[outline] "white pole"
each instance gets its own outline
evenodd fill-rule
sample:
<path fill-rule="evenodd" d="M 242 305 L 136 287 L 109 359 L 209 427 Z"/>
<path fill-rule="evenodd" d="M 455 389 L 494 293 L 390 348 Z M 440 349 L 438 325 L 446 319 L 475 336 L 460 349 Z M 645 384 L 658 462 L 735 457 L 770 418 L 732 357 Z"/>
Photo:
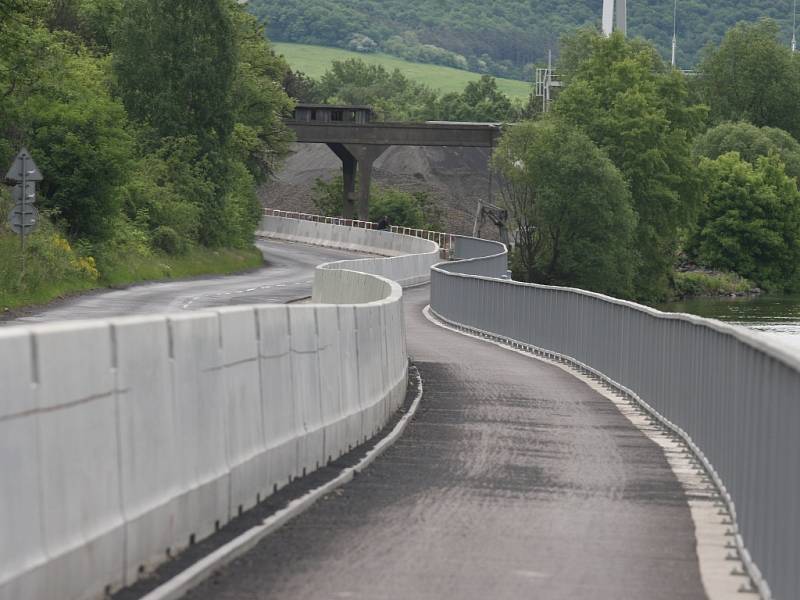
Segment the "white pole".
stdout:
<path fill-rule="evenodd" d="M 613 29 L 613 21 L 615 0 L 604 0 L 603 4 L 602 21 L 602 31 L 605 36 L 610 36 Z"/>
<path fill-rule="evenodd" d="M 677 38 L 677 0 L 675 0 L 674 4 L 673 23 L 673 28 L 672 51 L 671 64 L 674 68 L 676 65 L 676 60 Z"/>

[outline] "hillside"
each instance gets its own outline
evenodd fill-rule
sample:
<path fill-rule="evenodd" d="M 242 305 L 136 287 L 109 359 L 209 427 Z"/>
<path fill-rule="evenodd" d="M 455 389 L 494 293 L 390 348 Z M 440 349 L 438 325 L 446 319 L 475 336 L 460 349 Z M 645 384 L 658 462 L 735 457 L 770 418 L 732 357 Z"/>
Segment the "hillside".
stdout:
<path fill-rule="evenodd" d="M 335 48 L 291 43 L 274 43 L 274 48 L 278 53 L 283 55 L 294 70 L 298 70 L 311 77 L 318 78 L 330 67 L 332 61 L 353 58 L 359 58 L 369 63 L 382 65 L 388 70 L 398 69 L 407 77 L 416 82 L 424 84 L 441 93 L 461 92 L 466 84 L 479 78 L 479 74 L 444 66 L 411 62 L 382 53 L 363 54 Z M 498 78 L 497 83 L 499 89 L 512 99 L 517 98 L 526 101 L 531 92 L 531 84 L 517 80 Z"/>
<path fill-rule="evenodd" d="M 557 42 L 561 34 L 583 25 L 600 23 L 602 0 L 494 0 L 490 2 L 474 0 L 249 0 L 250 10 L 267 23 L 267 31 L 272 40 L 384 52 L 418 62 L 439 64 L 519 79 L 530 79 L 530 64 L 545 62 L 548 48 L 557 51 Z M 790 38 L 792 1 L 742 0 L 684 1 L 678 3 L 679 50 L 678 57 L 680 66 L 687 68 L 695 64 L 704 45 L 718 42 L 725 30 L 738 21 L 770 17 L 779 21 L 784 28 L 787 46 Z M 653 40 L 666 58 L 670 55 L 673 3 L 669 0 L 629 0 L 629 33 Z"/>

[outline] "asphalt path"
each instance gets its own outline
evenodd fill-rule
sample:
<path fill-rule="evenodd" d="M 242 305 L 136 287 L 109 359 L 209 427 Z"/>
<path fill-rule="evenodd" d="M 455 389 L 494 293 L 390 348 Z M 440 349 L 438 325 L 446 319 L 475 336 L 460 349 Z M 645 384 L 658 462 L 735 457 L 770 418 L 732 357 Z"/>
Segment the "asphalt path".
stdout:
<path fill-rule="evenodd" d="M 288 242 L 259 239 L 255 242 L 266 258 L 264 267 L 243 274 L 207 277 L 135 285 L 122 289 L 97 291 L 63 300 L 29 312 L 23 316 L 1 322 L 0 325 L 15 325 L 61 320 L 97 318 L 126 315 L 164 313 L 240 304 L 283 303 L 311 295 L 314 269 L 318 264 L 331 261 L 365 256 L 357 253 Z"/>
<path fill-rule="evenodd" d="M 694 528 L 686 498 L 661 449 L 627 420 L 608 399 L 557 367 L 432 325 L 420 312 L 428 300 L 428 287 L 406 291 L 405 304 L 409 351 L 421 372 L 425 390 L 419 411 L 402 438 L 353 482 L 322 500 L 186 596 L 195 600 L 325 599 L 330 598 L 377 599 L 694 599 L 705 598 L 696 554 Z"/>

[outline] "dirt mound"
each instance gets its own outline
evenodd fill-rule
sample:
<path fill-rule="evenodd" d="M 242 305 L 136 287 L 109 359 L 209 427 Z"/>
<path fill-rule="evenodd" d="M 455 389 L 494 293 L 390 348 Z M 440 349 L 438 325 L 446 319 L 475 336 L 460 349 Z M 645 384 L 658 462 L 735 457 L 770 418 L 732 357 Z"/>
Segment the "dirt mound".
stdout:
<path fill-rule="evenodd" d="M 489 151 L 483 148 L 427 147 L 395 146 L 388 149 L 375 163 L 373 179 L 377 184 L 391 186 L 410 191 L 429 191 L 435 201 L 444 211 L 447 227 L 453 233 L 471 233 L 473 221 L 478 199 L 486 199 L 489 193 L 489 180 L 487 166 Z M 341 163 L 334 153 L 323 144 L 294 144 L 292 153 L 275 179 L 261 187 L 260 194 L 264 205 L 273 208 L 314 212 L 311 190 L 317 178 L 329 180 L 340 173 Z"/>

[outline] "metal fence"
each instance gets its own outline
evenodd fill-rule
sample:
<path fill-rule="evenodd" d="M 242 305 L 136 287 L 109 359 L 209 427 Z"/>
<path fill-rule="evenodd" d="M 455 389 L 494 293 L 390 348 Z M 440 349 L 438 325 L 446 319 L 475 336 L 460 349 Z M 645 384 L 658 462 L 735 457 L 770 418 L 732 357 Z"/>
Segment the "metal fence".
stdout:
<path fill-rule="evenodd" d="M 577 289 L 526 284 L 500 279 L 505 270 L 505 250 L 500 243 L 474 240 L 464 245 L 456 241 L 456 255 L 467 260 L 434 266 L 431 279 L 431 309 L 446 321 L 523 346 L 556 354 L 602 375 L 661 416 L 664 422 L 686 440 L 702 460 L 727 503 L 740 555 L 762 597 L 797 598 L 800 590 L 800 360 L 749 330 L 690 315 L 664 313 L 644 306 Z"/>
<path fill-rule="evenodd" d="M 315 222 L 369 229 L 378 229 L 378 224 L 374 222 L 334 217 L 291 211 L 286 211 L 277 209 L 265 208 L 264 215 L 305 220 Z M 453 247 L 455 235 L 447 233 L 423 229 L 398 226 L 389 226 L 389 232 L 426 239 L 438 243 L 442 251 L 446 258 Z"/>

